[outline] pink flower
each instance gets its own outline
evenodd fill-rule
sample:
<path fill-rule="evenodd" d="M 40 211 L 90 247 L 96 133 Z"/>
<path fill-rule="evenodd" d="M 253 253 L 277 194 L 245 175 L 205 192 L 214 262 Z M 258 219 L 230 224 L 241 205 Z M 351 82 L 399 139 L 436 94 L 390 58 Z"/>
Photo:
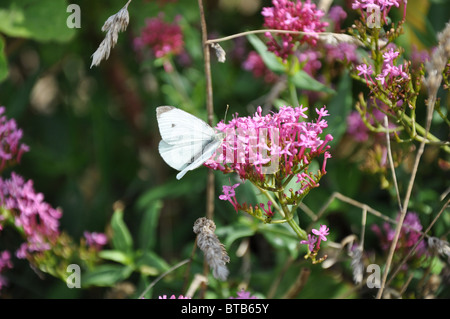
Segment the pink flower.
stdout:
<path fill-rule="evenodd" d="M 223 195 L 221 195 L 220 194 L 219 199 L 224 200 L 228 200 L 234 207 L 237 212 L 238 210 L 239 205 L 238 203 L 235 195 L 235 191 L 234 189 L 238 187 L 240 184 L 241 183 L 237 183 L 232 186 L 224 185 L 222 186 L 223 190 Z"/>
<path fill-rule="evenodd" d="M 0 273 L 4 270 L 13 268 L 13 266 L 11 260 L 11 255 L 9 251 L 6 250 L 0 253 Z"/>
<path fill-rule="evenodd" d="M 316 8 L 316 5 L 307 0 L 303 4 L 300 0 L 295 2 L 286 0 L 272 0 L 273 7 L 264 7 L 261 13 L 264 18 L 264 26 L 271 29 L 311 32 L 322 32 L 328 24 L 327 22 L 322 22 L 321 19 L 324 15 L 324 12 Z M 269 51 L 273 52 L 278 56 L 285 60 L 292 54 L 296 42 L 313 44 L 314 46 L 317 42 L 317 36 L 313 35 L 305 35 L 303 36 L 287 34 L 280 34 L 280 43 L 275 39 L 271 33 L 265 33 L 269 40 L 267 44 Z"/>
<path fill-rule="evenodd" d="M 417 213 L 412 212 L 407 212 L 400 233 L 396 249 L 397 250 L 406 254 L 417 242 L 421 236 L 420 232 L 423 228 Z M 395 227 L 388 223 L 382 223 L 383 230 L 382 232 L 378 225 L 374 225 L 371 227 L 377 236 L 380 241 L 381 248 L 386 251 L 389 250 L 395 234 Z M 415 253 L 416 257 L 420 257 L 427 254 L 427 250 L 426 245 L 423 239 L 419 244 Z M 399 218 L 400 214 L 397 215 L 397 221 Z"/>
<path fill-rule="evenodd" d="M 33 187 L 33 181 L 30 180 L 25 182 L 23 178 L 13 172 L 10 180 L 4 180 L 0 177 L 0 205 L 6 209 L 15 211 L 15 225 L 23 229 L 27 242 L 23 244 L 16 254 L 20 257 L 25 257 L 27 252 L 45 251 L 51 248 L 50 243 L 54 242 L 59 235 L 59 220 L 62 214 L 59 210 L 52 208 L 48 203 L 44 202 L 44 196 L 40 193 L 36 193 Z"/>
<path fill-rule="evenodd" d="M 178 298 L 174 295 L 173 295 L 168 298 L 167 297 L 167 295 L 161 295 L 163 296 L 159 296 L 158 299 L 190 299 L 192 298 L 188 296 L 179 295 Z"/>
<path fill-rule="evenodd" d="M 300 241 L 300 244 L 307 244 L 308 246 L 309 251 L 311 251 L 311 253 L 314 249 L 316 241 L 317 243 L 317 239 L 316 237 L 311 235 L 312 234 L 308 234 L 308 240 L 304 240 Z"/>
<path fill-rule="evenodd" d="M 260 106 L 253 117 L 238 117 L 237 115 L 227 124 L 219 122 L 216 129 L 227 134 L 224 142 L 213 157 L 205 163 L 205 166 L 228 173 L 233 171 L 239 174 L 241 179 L 264 179 L 266 174 L 272 174 L 281 170 L 284 176 L 291 174 L 296 167 L 305 165 L 313 158 L 325 153 L 329 148 L 328 142 L 333 139 L 331 135 L 327 135 L 324 140 L 320 137 L 327 125 L 326 121 L 322 117 L 329 115 L 324 107 L 317 111 L 320 117 L 312 122 L 305 122 L 302 118 L 308 118 L 305 114 L 306 108 L 300 107 L 293 108 L 284 106 L 280 108 L 279 112 L 262 116 Z"/>
<path fill-rule="evenodd" d="M 327 241 L 326 235 L 327 237 L 329 234 L 329 228 L 325 225 L 321 225 L 319 229 L 320 230 L 312 229 L 312 233 L 318 236 L 320 240 Z"/>
<path fill-rule="evenodd" d="M 164 22 L 162 12 L 158 16 L 158 17 L 147 19 L 145 27 L 141 31 L 141 35 L 134 39 L 134 46 L 136 50 L 140 50 L 145 47 L 150 47 L 155 57 L 158 58 L 164 57 L 168 55 L 180 55 L 184 50 L 184 46 L 183 35 L 180 27 L 177 23 L 177 18 L 173 24 Z"/>
<path fill-rule="evenodd" d="M 237 292 L 237 297 L 231 297 L 228 299 L 257 299 L 257 297 L 256 296 L 252 296 L 251 297 L 250 292 L 246 292 L 244 289 L 240 289 L 242 290 Z"/>
<path fill-rule="evenodd" d="M 2 115 L 5 111 L 5 107 L 0 106 L 0 111 L 0 171 L 4 169 L 8 164 L 12 164 L 16 162 L 20 162 L 22 154 L 29 151 L 29 147 L 22 143 L 20 143 L 23 133 L 23 131 L 17 127 L 17 125 L 14 119 L 8 120 L 6 116 Z"/>
<path fill-rule="evenodd" d="M 96 250 L 100 250 L 103 246 L 107 244 L 108 240 L 106 235 L 102 233 L 93 232 L 89 232 L 85 231 L 84 234 L 85 239 L 86 237 L 86 243 L 87 245 L 95 248 Z"/>

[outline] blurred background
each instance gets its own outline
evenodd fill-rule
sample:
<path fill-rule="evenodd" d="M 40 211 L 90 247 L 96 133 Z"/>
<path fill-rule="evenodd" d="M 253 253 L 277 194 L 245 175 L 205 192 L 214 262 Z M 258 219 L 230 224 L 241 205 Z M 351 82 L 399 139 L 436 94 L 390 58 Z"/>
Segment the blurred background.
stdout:
<path fill-rule="evenodd" d="M 157 105 L 174 105 L 206 120 L 205 82 L 198 1 L 132 0 L 128 7 L 130 21 L 126 31 L 119 33 L 118 41 L 107 60 L 91 68 L 91 57 L 105 36 L 101 29 L 107 18 L 120 10 L 127 1 L 2 0 L 0 4 L 0 105 L 5 106 L 7 116 L 16 120 L 24 135 L 22 141 L 31 147 L 19 164 L 2 173 L 5 179 L 13 171 L 33 181 L 36 192 L 41 192 L 49 204 L 63 209 L 59 227 L 77 243 L 85 231 L 111 233 L 111 219 L 117 206 L 123 207 L 123 220 L 132 237 L 134 255 L 148 250 L 158 263 L 149 273 L 137 267 L 126 276 L 82 289 L 68 289 L 65 282 L 31 268 L 26 260 L 14 260 L 15 268 L 8 273 L 9 285 L 2 296 L 8 298 L 44 298 L 137 297 L 157 275 L 191 254 L 195 239 L 192 226 L 196 219 L 205 215 L 207 169 L 203 167 L 189 173 L 180 181 L 175 179 L 176 172 L 163 162 L 157 150 L 160 139 L 155 112 Z M 206 297 L 226 298 L 242 287 L 260 297 L 282 297 L 303 267 L 311 268 L 311 276 L 297 298 L 371 297 L 374 292 L 354 290 L 349 259 L 344 259 L 327 269 L 305 263 L 292 238 L 280 236 L 241 213 L 236 213 L 228 202 L 218 200 L 223 186 L 235 181 L 235 177 L 215 172 L 216 180 L 215 220 L 219 237 L 225 242 L 230 258 L 231 279 L 225 284 L 212 280 Z M 299 89 L 300 103 L 311 108 L 327 105 L 330 115 L 328 133 L 335 135 L 327 168 L 328 174 L 321 179 L 321 187 L 312 190 L 303 203 L 316 213 L 334 191 L 377 209 L 394 219 L 397 213 L 395 194 L 385 183 L 383 171 L 365 162 L 371 143 L 357 142 L 347 131 L 347 118 L 353 110 L 358 93 L 366 88 L 351 80 L 342 64 L 327 61 L 323 55 L 317 78 L 339 93 L 333 94 Z M 234 112 L 244 116 L 253 115 L 259 105 L 274 110 L 284 101 L 282 96 L 270 99 L 278 80 L 270 71 L 249 66 L 250 51 L 256 51 L 246 37 L 220 43 L 227 53 L 226 63 L 219 63 L 211 50 L 212 82 L 214 95 L 215 123 L 223 119 L 228 104 L 228 120 Z M 399 46 L 405 49 L 405 56 L 437 46 L 436 35 L 449 19 L 450 5 L 449 1 L 409 0 L 407 11 L 407 19 Z M 206 0 L 204 4 L 209 38 L 216 38 L 263 27 L 262 7 L 271 6 L 271 1 L 255 0 Z M 411 202 L 411 209 L 419 213 L 422 225 L 427 226 L 441 207 L 439 197 L 448 185 L 448 171 L 443 174 L 437 160 L 443 157 L 438 148 L 428 147 L 424 156 Z M 320 221 L 331 228 L 331 241 L 339 242 L 347 236 L 361 231 L 361 209 L 335 200 Z M 182 46 L 164 57 L 157 57 L 149 44 L 157 31 L 147 31 L 151 34 L 143 37 L 151 19 L 177 26 L 182 35 Z M 184 267 L 158 283 L 147 297 L 154 298 L 162 294 L 182 294 L 184 286 Z M 78 4 L 81 10 L 81 28 L 67 28 L 68 4 Z M 340 26 L 343 31 L 358 18 L 358 12 L 351 9 L 351 1 L 333 1 L 332 5 L 340 5 L 348 14 Z M 365 242 L 367 250 L 381 258 L 383 254 L 375 234 L 367 226 Z M 398 174 L 401 191 L 405 192 L 412 158 L 405 157 Z M 448 237 L 450 218 L 447 213 L 433 228 L 433 235 Z M 257 202 L 257 193 L 249 186 L 243 186 L 238 196 L 249 202 Z M 188 278 L 202 271 L 202 255 L 198 250 Z M 244 257 L 236 253 L 243 243 L 248 244 L 250 253 Z M 368 215 L 367 225 L 382 224 L 381 219 Z M 449 297 L 449 289 L 440 287 L 439 296 Z M 448 97 L 442 93 L 441 106 L 448 108 Z M 413 278 L 418 282 L 425 276 L 423 270 Z M 309 224 L 310 220 L 304 213 L 299 219 Z M 445 130 L 437 134 L 447 139 Z M 438 273 L 447 266 L 440 263 Z M 290 268 L 284 268 L 288 259 Z"/>

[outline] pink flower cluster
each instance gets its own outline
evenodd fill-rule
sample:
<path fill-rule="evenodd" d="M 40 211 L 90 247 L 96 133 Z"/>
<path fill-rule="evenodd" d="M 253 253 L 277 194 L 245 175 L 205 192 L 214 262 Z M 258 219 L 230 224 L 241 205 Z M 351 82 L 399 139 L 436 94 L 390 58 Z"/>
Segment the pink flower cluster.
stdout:
<path fill-rule="evenodd" d="M 84 234 L 85 239 L 86 237 L 86 242 L 87 246 L 92 247 L 96 250 L 101 250 L 103 246 L 107 244 L 108 240 L 106 235 L 102 233 L 93 232 L 89 232 L 85 231 Z"/>
<path fill-rule="evenodd" d="M 297 31 L 316 33 L 317 32 L 323 32 L 328 25 L 327 21 L 322 23 L 321 19 L 324 15 L 324 12 L 316 8 L 316 5 L 307 0 L 304 3 L 300 1 L 276 0 L 272 0 L 273 7 L 264 7 L 261 14 L 264 16 L 264 26 L 270 29 Z M 310 35 L 280 34 L 281 44 L 276 40 L 271 33 L 267 32 L 266 36 L 269 40 L 267 44 L 269 51 L 273 52 L 278 56 L 285 60 L 292 54 L 297 43 L 308 43 L 314 46 L 317 42 L 317 35 L 312 34 Z"/>
<path fill-rule="evenodd" d="M 52 244 L 57 238 L 59 234 L 59 220 L 62 214 L 59 210 L 52 208 L 48 203 L 44 202 L 44 197 L 42 193 L 36 193 L 33 187 L 33 181 L 29 179 L 26 183 L 22 177 L 12 172 L 11 179 L 7 180 L 0 178 L 0 206 L 13 212 L 15 226 L 22 228 L 27 241 L 21 245 L 16 254 L 18 258 L 25 258 L 28 253 L 43 251 L 50 249 Z"/>
<path fill-rule="evenodd" d="M 179 25 L 177 24 L 178 20 L 176 18 L 174 23 L 166 23 L 163 19 L 163 14 L 160 14 L 158 17 L 152 18 L 146 20 L 146 26 L 141 31 L 140 36 L 134 39 L 134 46 L 136 50 L 140 50 L 147 46 L 150 47 L 155 57 L 160 58 L 169 55 L 177 55 L 182 53 L 184 49 L 183 33 Z"/>
<path fill-rule="evenodd" d="M 394 6 L 398 8 L 402 2 L 403 4 L 403 20 L 406 16 L 406 12 L 407 0 L 354 0 L 352 4 L 352 9 L 361 11 L 361 14 L 363 14 L 363 10 L 366 10 L 368 16 L 374 13 L 374 7 L 378 7 L 386 24 L 386 17 L 389 12 Z"/>
<path fill-rule="evenodd" d="M 376 87 L 377 85 L 373 79 L 377 80 L 384 88 L 388 88 L 392 91 L 402 91 L 404 84 L 408 83 L 410 77 L 408 73 L 408 66 L 406 62 L 398 66 L 394 64 L 396 60 L 401 53 L 391 48 L 387 52 L 383 53 L 383 64 L 382 69 L 380 73 L 376 75 L 374 79 L 372 77 L 373 69 L 371 65 L 361 64 L 356 67 L 359 76 L 363 76 L 366 80 L 366 84 L 370 87 Z"/>
<path fill-rule="evenodd" d="M 159 299 L 192 299 L 191 297 L 187 296 L 179 295 L 177 298 L 175 295 L 171 295 L 169 298 L 167 295 L 162 295 L 157 298 Z"/>
<path fill-rule="evenodd" d="M 224 142 L 212 158 L 206 161 L 204 165 L 215 170 L 219 170 L 225 173 L 236 172 L 241 179 L 264 180 L 266 174 L 278 173 L 285 177 L 293 174 L 297 175 L 298 181 L 302 186 L 298 192 L 302 192 L 305 188 L 314 186 L 314 179 L 303 171 L 309 164 L 312 159 L 324 153 L 324 158 L 321 173 L 326 174 L 326 160 L 332 156 L 327 151 L 330 146 L 326 144 L 334 138 L 328 133 L 323 140 L 320 136 L 328 125 L 324 117 L 329 115 L 325 107 L 316 110 L 318 116 L 316 120 L 311 122 L 305 122 L 307 108 L 284 106 L 277 113 L 273 113 L 263 116 L 261 107 L 259 107 L 253 117 L 238 117 L 237 113 L 227 125 L 222 121 L 217 124 L 216 129 L 227 134 Z M 269 166 L 272 170 L 268 171 Z"/>
<path fill-rule="evenodd" d="M 327 237 L 329 234 L 329 228 L 325 225 L 321 225 L 319 229 L 320 230 L 314 229 L 312 229 L 312 233 L 315 235 L 308 234 L 308 240 L 304 240 L 300 241 L 300 244 L 304 244 L 308 245 L 308 248 L 310 252 L 316 252 L 320 249 L 320 245 L 321 241 L 327 241 L 326 235 Z"/>
<path fill-rule="evenodd" d="M 250 292 L 248 292 L 243 289 L 241 289 L 241 290 L 237 292 L 237 297 L 231 297 L 228 299 L 257 299 L 257 297 L 255 296 L 251 296 Z"/>
<path fill-rule="evenodd" d="M 23 131 L 17 127 L 17 125 L 14 119 L 8 120 L 6 116 L 3 115 L 5 111 L 5 107 L 0 107 L 0 157 L 1 161 L 0 166 L 0 171 L 4 169 L 8 163 L 20 162 L 21 157 L 23 153 L 29 151 L 29 147 L 21 142 L 20 141 L 23 135 Z"/>
<path fill-rule="evenodd" d="M 417 213 L 411 212 L 407 212 L 400 233 L 399 238 L 396 249 L 405 253 L 416 244 L 419 239 L 421 235 L 420 232 L 423 228 L 421 224 L 420 220 Z M 378 225 L 372 225 L 371 229 L 377 236 L 380 241 L 381 248 L 385 251 L 389 250 L 395 235 L 395 227 L 390 224 L 386 222 L 382 224 L 383 232 Z M 426 244 L 424 240 L 422 240 L 417 247 L 415 256 L 420 257 L 427 254 L 427 249 Z M 399 214 L 396 219 L 399 220 Z"/>

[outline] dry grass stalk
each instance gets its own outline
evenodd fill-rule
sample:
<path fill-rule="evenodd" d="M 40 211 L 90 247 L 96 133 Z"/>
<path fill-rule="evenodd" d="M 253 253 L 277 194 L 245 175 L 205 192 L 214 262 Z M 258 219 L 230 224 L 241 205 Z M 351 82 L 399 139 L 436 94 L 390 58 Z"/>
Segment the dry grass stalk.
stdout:
<path fill-rule="evenodd" d="M 197 234 L 197 245 L 204 253 L 206 261 L 213 272 L 213 276 L 217 279 L 224 281 L 227 279 L 229 272 L 226 265 L 230 260 L 224 246 L 217 237 L 214 232 L 216 227 L 215 223 L 207 218 L 203 217 L 196 220 L 193 229 L 194 233 Z"/>

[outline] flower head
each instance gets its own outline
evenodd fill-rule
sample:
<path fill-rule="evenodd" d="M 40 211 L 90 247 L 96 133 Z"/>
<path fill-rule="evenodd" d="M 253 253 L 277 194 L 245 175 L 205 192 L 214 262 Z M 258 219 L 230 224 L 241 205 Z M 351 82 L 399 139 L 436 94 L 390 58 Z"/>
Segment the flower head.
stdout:
<path fill-rule="evenodd" d="M 108 240 L 106 235 L 102 233 L 93 232 L 89 232 L 85 231 L 84 234 L 85 239 L 86 237 L 86 243 L 87 245 L 95 248 L 96 250 L 100 250 L 103 246 L 107 244 Z"/>
<path fill-rule="evenodd" d="M 313 251 L 315 246 L 316 241 L 317 243 L 317 238 L 314 236 L 310 234 L 308 234 L 308 240 L 304 240 L 300 241 L 300 244 L 307 244 L 308 246 L 309 251 Z"/>
<path fill-rule="evenodd" d="M 228 299 L 257 299 L 257 297 L 256 296 L 252 296 L 251 297 L 250 292 L 247 292 L 243 289 L 241 289 L 241 290 L 237 292 L 237 297 L 231 297 Z"/>
<path fill-rule="evenodd" d="M 329 228 L 325 225 L 321 225 L 319 229 L 320 230 L 312 229 L 313 234 L 317 235 L 320 240 L 327 241 L 326 235 L 327 237 L 329 234 Z"/>
<path fill-rule="evenodd" d="M 0 171 L 4 169 L 7 165 L 16 162 L 20 162 L 22 154 L 29 151 L 29 147 L 25 144 L 21 143 L 20 141 L 23 135 L 23 131 L 17 127 L 16 121 L 13 119 L 9 119 L 4 115 L 5 111 L 5 107 L 0 106 Z"/>
<path fill-rule="evenodd" d="M 297 42 L 315 45 L 317 41 L 317 35 L 314 35 L 315 32 L 322 32 L 328 24 L 327 22 L 322 22 L 321 19 L 324 15 L 324 12 L 316 7 L 310 0 L 303 1 L 272 0 L 273 7 L 264 7 L 261 13 L 264 18 L 264 26 L 271 29 L 311 32 L 313 34 L 301 36 L 292 34 L 280 34 L 280 41 L 277 41 L 271 33 L 266 33 L 266 36 L 269 40 L 267 44 L 269 51 L 273 52 L 284 60 L 293 53 L 294 48 Z"/>
<path fill-rule="evenodd" d="M 142 29 L 139 37 L 135 38 L 134 43 L 135 49 L 139 50 L 145 47 L 150 47 L 155 57 L 160 58 L 169 55 L 176 55 L 181 54 L 184 50 L 183 32 L 177 22 L 176 18 L 174 23 L 166 23 L 163 19 L 163 14 L 159 14 L 158 17 L 147 19 L 146 26 Z"/>
<path fill-rule="evenodd" d="M 158 297 L 158 299 L 191 299 L 191 297 L 187 296 L 180 295 L 177 297 L 174 295 L 172 295 L 168 298 L 167 295 L 162 295 Z"/>
<path fill-rule="evenodd" d="M 12 172 L 11 179 L 7 180 L 0 179 L 0 206 L 13 211 L 14 221 L 16 226 L 22 228 L 27 240 L 16 253 L 19 258 L 25 258 L 28 252 L 44 251 L 50 249 L 50 244 L 56 240 L 59 234 L 59 220 L 62 215 L 61 211 L 53 208 L 49 204 L 44 201 L 44 196 L 40 193 L 36 193 L 33 187 L 33 181 L 29 180 L 26 183 L 22 177 Z"/>

